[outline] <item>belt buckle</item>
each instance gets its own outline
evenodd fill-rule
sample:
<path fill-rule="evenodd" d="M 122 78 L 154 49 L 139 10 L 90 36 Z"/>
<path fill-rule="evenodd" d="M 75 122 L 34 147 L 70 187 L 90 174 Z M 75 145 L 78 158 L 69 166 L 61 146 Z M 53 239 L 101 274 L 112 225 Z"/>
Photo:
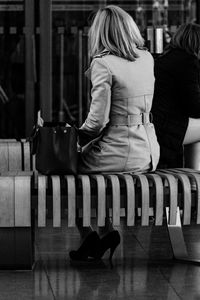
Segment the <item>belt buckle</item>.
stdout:
<path fill-rule="evenodd" d="M 147 113 L 141 113 L 141 120 L 142 124 L 146 124 L 147 122 Z"/>
<path fill-rule="evenodd" d="M 153 116 L 151 112 L 149 113 L 144 113 L 140 114 L 142 115 L 142 124 L 145 124 L 152 123 L 153 119 Z"/>

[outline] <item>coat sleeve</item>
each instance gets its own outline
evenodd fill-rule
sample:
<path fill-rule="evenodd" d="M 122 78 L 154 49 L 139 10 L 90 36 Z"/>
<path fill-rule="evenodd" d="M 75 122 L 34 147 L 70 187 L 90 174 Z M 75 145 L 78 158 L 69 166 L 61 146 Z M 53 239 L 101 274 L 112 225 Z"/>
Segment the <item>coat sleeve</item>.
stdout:
<path fill-rule="evenodd" d="M 185 69 L 184 73 L 184 77 L 183 92 L 184 97 L 186 100 L 185 107 L 188 114 L 188 117 L 195 118 L 200 118 L 200 62 L 196 60 L 195 60 Z"/>
<path fill-rule="evenodd" d="M 85 134 L 93 139 L 98 136 L 109 121 L 109 117 L 111 102 L 111 94 L 112 76 L 106 64 L 102 58 L 97 58 L 92 61 L 90 69 L 91 73 L 90 76 L 92 84 L 91 95 L 91 103 L 89 112 L 87 117 L 85 121 L 79 130 L 83 135 Z"/>

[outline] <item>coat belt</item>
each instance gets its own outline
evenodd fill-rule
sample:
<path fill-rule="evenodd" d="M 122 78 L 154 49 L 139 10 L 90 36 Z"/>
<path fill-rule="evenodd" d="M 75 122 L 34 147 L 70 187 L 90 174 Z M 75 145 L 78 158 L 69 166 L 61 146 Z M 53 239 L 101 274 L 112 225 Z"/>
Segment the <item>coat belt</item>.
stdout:
<path fill-rule="evenodd" d="M 153 118 L 152 113 L 142 113 L 140 114 L 134 114 L 125 116 L 121 115 L 112 115 L 110 118 L 110 125 L 116 125 L 121 126 L 125 125 L 127 126 L 140 125 L 144 125 L 150 123 L 151 123 Z"/>

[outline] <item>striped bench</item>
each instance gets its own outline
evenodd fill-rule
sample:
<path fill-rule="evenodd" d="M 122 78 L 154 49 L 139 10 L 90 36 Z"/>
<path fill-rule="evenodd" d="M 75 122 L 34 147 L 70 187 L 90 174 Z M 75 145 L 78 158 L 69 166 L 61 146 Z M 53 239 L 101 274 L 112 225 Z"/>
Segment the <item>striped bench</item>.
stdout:
<path fill-rule="evenodd" d="M 188 256 L 187 250 L 182 231 L 182 225 L 200 224 L 200 172 L 190 169 L 165 169 L 154 172 L 139 175 L 121 174 L 99 175 L 101 174 L 87 175 L 46 176 L 38 174 L 34 177 L 34 172 L 29 170 L 23 170 L 25 164 L 20 164 L 19 170 L 7 170 L 1 171 L 0 182 L 0 236 L 1 240 L 0 255 L 0 268 L 31 269 L 34 263 L 34 226 L 43 227 L 47 226 L 47 217 L 52 217 L 52 227 L 62 227 L 62 219 L 65 218 L 69 227 L 74 227 L 77 211 L 83 215 L 83 226 L 89 226 L 94 217 L 98 226 L 104 226 L 107 210 L 112 216 L 114 226 L 119 226 L 121 218 L 126 218 L 127 227 L 136 225 L 147 226 L 153 222 L 155 226 L 167 225 L 170 239 L 175 258 L 184 261 L 197 261 Z M 7 141 L 8 151 L 7 151 L 9 159 L 14 158 L 14 153 L 9 157 L 9 153 L 12 153 L 13 148 L 20 150 L 19 142 Z M 32 161 L 30 155 L 25 161 Z M 13 165 L 17 169 L 17 162 Z M 11 167 L 11 162 L 6 164 Z M 28 169 L 32 169 L 30 163 Z M 28 150 L 30 145 L 26 145 Z"/>
<path fill-rule="evenodd" d="M 92 209 L 95 209 L 97 226 L 104 226 L 107 207 L 111 211 L 113 226 L 119 226 L 121 217 L 126 218 L 127 227 L 136 225 L 136 211 L 141 210 L 140 226 L 148 226 L 150 223 L 150 215 L 154 217 L 154 225 L 158 226 L 167 225 L 170 239 L 174 255 L 174 258 L 184 261 L 196 261 L 195 259 L 189 258 L 182 231 L 182 225 L 200 224 L 200 173 L 191 169 L 169 169 L 165 170 L 159 170 L 154 173 L 150 173 L 138 175 L 123 174 L 103 175 L 78 175 L 76 178 L 70 174 L 62 178 L 58 176 L 48 176 L 38 175 L 38 185 L 36 189 L 38 192 L 37 202 L 38 216 L 37 223 L 39 227 L 46 226 L 46 211 L 48 208 L 48 204 L 46 200 L 47 191 L 51 194 L 53 213 L 52 217 L 53 221 L 52 225 L 56 227 L 61 226 L 62 216 L 62 211 L 67 210 L 67 216 L 65 216 L 69 227 L 75 227 L 76 209 L 82 209 L 83 226 L 87 226 L 91 225 L 92 213 Z"/>
<path fill-rule="evenodd" d="M 62 219 L 66 218 L 69 227 L 74 227 L 77 209 L 81 210 L 83 219 L 83 226 L 90 226 L 94 216 L 99 227 L 104 225 L 107 208 L 109 208 L 113 221 L 113 226 L 120 226 L 120 218 L 126 218 L 127 227 L 136 225 L 147 226 L 151 223 L 149 217 L 153 215 L 154 219 L 154 225 L 159 226 L 164 225 L 168 226 L 170 239 L 175 259 L 184 260 L 196 261 L 188 257 L 187 251 L 182 232 L 182 225 L 200 224 L 200 173 L 189 169 L 175 169 L 171 170 L 158 170 L 158 172 L 139 175 L 122 174 L 104 175 L 79 175 L 76 177 L 72 175 L 60 176 L 48 176 L 38 175 L 37 185 L 33 179 L 33 174 L 30 172 L 10 172 L 1 174 L 0 179 L 0 226 L 1 240 L 4 247 L 0 248 L 1 257 L 0 264 L 1 268 L 31 269 L 34 262 L 34 220 L 38 227 L 45 227 L 47 223 L 47 211 L 52 213 L 52 227 L 58 227 L 62 226 Z M 137 213 L 141 209 L 141 216 L 138 223 Z M 36 220 L 32 212 L 37 211 Z M 195 212 L 195 218 L 191 216 L 193 211 Z"/>

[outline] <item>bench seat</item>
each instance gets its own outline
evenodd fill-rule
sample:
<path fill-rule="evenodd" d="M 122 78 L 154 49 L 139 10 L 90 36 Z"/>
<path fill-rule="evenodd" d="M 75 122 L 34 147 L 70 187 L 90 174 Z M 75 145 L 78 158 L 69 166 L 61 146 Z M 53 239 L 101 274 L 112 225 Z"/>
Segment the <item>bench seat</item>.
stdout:
<path fill-rule="evenodd" d="M 52 218 L 52 227 L 62 227 L 62 218 L 66 218 L 68 227 L 76 227 L 76 217 L 77 213 L 81 214 L 83 219 L 83 226 L 90 226 L 95 218 L 97 226 L 104 226 L 106 214 L 112 215 L 113 226 L 120 226 L 121 218 L 126 218 L 127 227 L 136 225 L 147 226 L 153 224 L 157 226 L 167 225 L 172 248 L 175 258 L 184 261 L 197 261 L 188 257 L 187 251 L 182 232 L 182 225 L 200 224 L 200 172 L 195 170 L 186 168 L 166 169 L 160 169 L 153 173 L 137 174 L 116 174 L 70 175 L 60 176 L 56 175 L 48 176 L 38 174 L 34 167 L 34 158 L 30 154 L 30 144 L 24 141 L 0 141 L 0 163 L 0 238 L 4 245 L 0 251 L 0 268 L 10 268 L 31 269 L 34 263 L 34 226 L 43 227 L 47 226 L 47 218 Z M 10 253 L 5 249 L 12 249 Z"/>
<path fill-rule="evenodd" d="M 0 204 L 1 208 L 0 213 L 0 231 L 5 238 L 4 232 L 12 231 L 12 230 L 21 232 L 20 239 L 21 245 L 20 252 L 23 244 L 30 250 L 24 267 L 27 268 L 27 259 L 30 269 L 34 261 L 34 249 L 33 251 L 34 239 L 33 233 L 36 211 L 36 226 L 41 227 L 46 227 L 48 215 L 46 211 L 51 212 L 53 228 L 62 226 L 62 217 L 67 219 L 67 223 L 70 228 L 76 226 L 76 213 L 81 210 L 83 219 L 83 226 L 90 226 L 92 222 L 92 218 L 95 218 L 98 226 L 104 226 L 107 210 L 112 217 L 114 226 L 120 226 L 120 218 L 126 218 L 126 222 L 127 226 L 134 226 L 139 220 L 141 226 L 147 226 L 153 223 L 155 226 L 167 225 L 169 230 L 169 235 L 175 257 L 180 260 L 188 258 L 187 251 L 183 237 L 181 225 L 199 224 L 200 220 L 200 210 L 199 206 L 200 196 L 200 173 L 191 169 L 166 169 L 164 170 L 157 170 L 156 172 L 137 175 L 127 174 L 115 174 L 105 175 L 101 174 L 87 175 L 44 176 L 39 174 L 35 175 L 34 172 L 18 171 L 2 172 L 0 178 Z M 19 263 L 14 264 L 14 268 L 18 267 L 23 268 Z M 15 237 L 14 242 L 17 243 Z M 0 265 L 2 267 L 1 260 Z"/>

